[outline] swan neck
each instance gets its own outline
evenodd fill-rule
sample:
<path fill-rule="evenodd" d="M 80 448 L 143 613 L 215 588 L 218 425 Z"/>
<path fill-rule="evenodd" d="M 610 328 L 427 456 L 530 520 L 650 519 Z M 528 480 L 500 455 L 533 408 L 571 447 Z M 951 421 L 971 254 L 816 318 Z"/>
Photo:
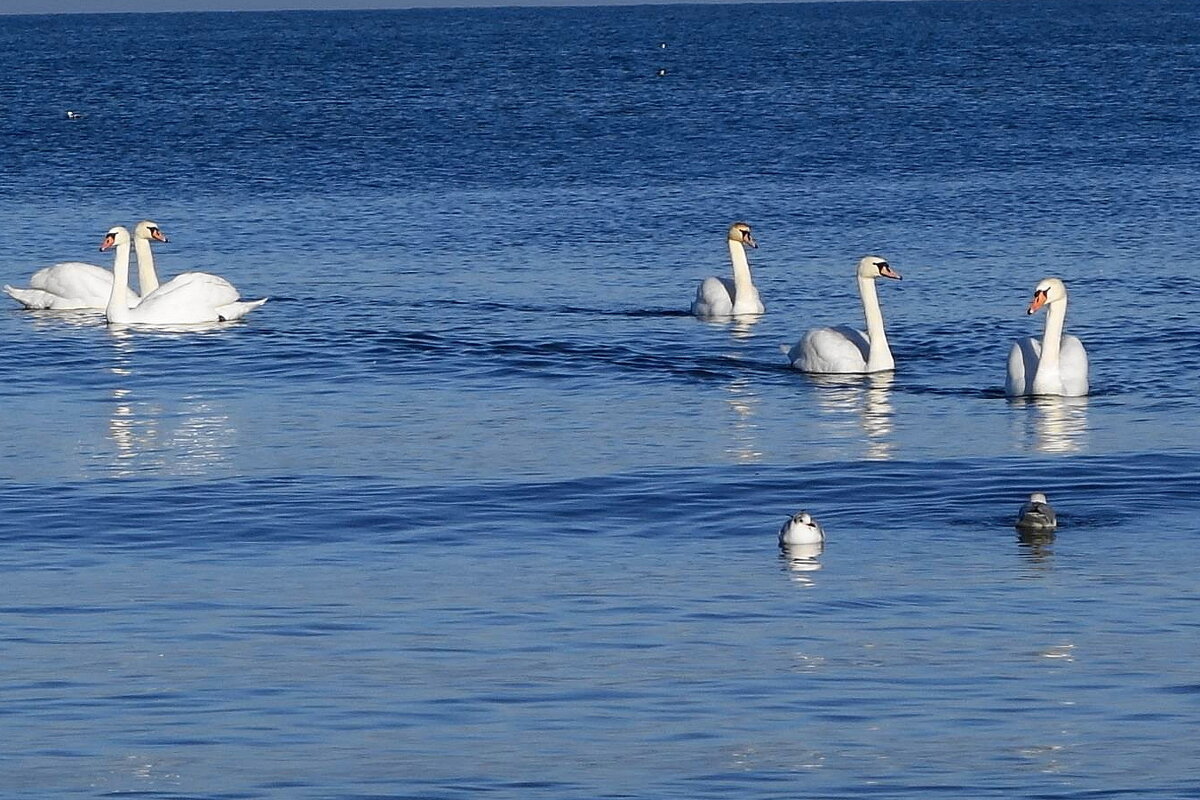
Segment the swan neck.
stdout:
<path fill-rule="evenodd" d="M 109 322 L 127 322 L 129 317 L 128 298 L 128 282 L 130 251 L 128 242 L 116 244 L 113 269 L 114 277 L 110 297 L 106 310 L 106 317 Z"/>
<path fill-rule="evenodd" d="M 152 249 L 149 241 L 140 237 L 135 239 L 134 246 L 137 258 L 139 285 L 139 291 L 143 297 L 158 288 L 159 284 L 156 273 Z"/>
<path fill-rule="evenodd" d="M 728 241 L 733 270 L 733 278 L 735 286 L 740 290 L 753 285 L 749 263 L 742 243 L 731 240 Z"/>
<path fill-rule="evenodd" d="M 1062 337 L 1065 320 L 1067 302 L 1065 298 L 1054 303 L 1048 305 L 1041 350 L 1035 382 L 1037 385 L 1047 376 L 1057 377 L 1059 373 L 1059 367 Z"/>
<path fill-rule="evenodd" d="M 875 279 L 859 277 L 858 284 L 863 306 L 869 342 L 869 351 L 866 368 L 868 372 L 884 371 L 894 368 L 894 362 L 886 336 L 883 316 L 878 298 Z"/>

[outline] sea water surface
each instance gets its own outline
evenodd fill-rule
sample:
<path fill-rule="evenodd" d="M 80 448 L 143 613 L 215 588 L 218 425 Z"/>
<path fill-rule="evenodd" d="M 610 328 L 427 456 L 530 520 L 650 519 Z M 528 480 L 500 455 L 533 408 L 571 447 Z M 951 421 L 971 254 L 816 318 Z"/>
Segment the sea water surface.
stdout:
<path fill-rule="evenodd" d="M 171 239 L 156 249 L 161 274 L 211 270 L 267 304 L 237 324 L 182 331 L 107 329 L 99 314 L 0 311 L 0 389 L 7 431 L 0 446 L 1 795 L 9 797 L 290 798 L 536 798 L 1186 797 L 1198 794 L 1200 480 L 1200 277 L 1200 7 L 1190 2 L 969 2 L 838 3 L 483 10 L 0 16 L 1 282 L 24 286 L 35 269 L 65 259 L 111 264 L 96 248 L 108 227 L 153 218 Z M 890 375 L 817 380 L 790 369 L 781 351 L 811 326 L 862 320 L 852 270 L 865 253 L 883 255 L 904 277 L 879 288 L 898 369 Z M 1044 317 L 1023 314 L 1036 282 L 1060 275 L 1072 293 L 1066 326 L 1090 351 L 1092 395 L 1078 400 L 1007 401 L 1002 389 L 1009 342 L 1040 332 Z M 749 257 L 768 312 L 758 321 L 706 323 L 686 315 L 698 281 L 729 270 L 724 231 L 747 220 L 761 245 Z M 1057 536 L 1022 541 L 1011 526 L 1018 505 L 1032 490 L 1046 491 L 1063 521 Z M 779 553 L 777 527 L 800 507 L 820 518 L 830 537 L 823 550 Z"/>

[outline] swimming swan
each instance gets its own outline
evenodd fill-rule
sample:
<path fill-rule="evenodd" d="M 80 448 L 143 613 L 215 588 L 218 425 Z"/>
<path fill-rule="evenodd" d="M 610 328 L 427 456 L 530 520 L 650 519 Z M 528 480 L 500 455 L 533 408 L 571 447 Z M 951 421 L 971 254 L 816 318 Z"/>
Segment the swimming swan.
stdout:
<path fill-rule="evenodd" d="M 5 284 L 3 290 L 28 309 L 74 310 L 79 309 L 105 309 L 112 292 L 113 272 L 102 267 L 84 262 L 62 262 L 35 272 L 30 280 L 30 289 L 19 289 Z M 154 222 L 146 220 L 137 226 L 134 236 L 138 257 L 140 289 L 144 295 L 159 285 L 154 272 L 153 258 L 149 244 L 150 240 L 167 241 Z M 131 291 L 127 295 L 130 305 L 136 305 L 140 299 L 138 294 Z"/>
<path fill-rule="evenodd" d="M 1062 280 L 1052 277 L 1043 279 L 1037 286 L 1027 312 L 1031 315 L 1044 305 L 1048 307 L 1042 340 L 1030 337 L 1015 341 L 1010 351 L 1007 368 L 1006 395 L 1013 396 L 1045 395 L 1070 397 L 1087 395 L 1089 391 L 1088 376 L 1088 360 L 1085 348 L 1078 337 L 1062 334 L 1067 306 L 1067 290 Z"/>
<path fill-rule="evenodd" d="M 795 514 L 784 523 L 779 533 L 779 543 L 781 547 L 796 545 L 804 545 L 821 543 L 825 541 L 825 534 L 822 527 L 805 511 L 800 511 Z"/>
<path fill-rule="evenodd" d="M 1030 494 L 1030 499 L 1021 507 L 1015 526 L 1020 529 L 1026 530 L 1049 531 L 1056 529 L 1057 521 L 1054 509 L 1049 505 L 1046 495 L 1039 492 Z"/>
<path fill-rule="evenodd" d="M 136 307 L 130 308 L 127 301 L 130 246 L 131 237 L 127 229 L 117 225 L 108 231 L 100 247 L 102 251 L 115 246 L 115 253 L 111 293 L 105 312 L 108 323 L 125 324 L 178 325 L 228 321 L 237 319 L 266 302 L 266 298 L 253 301 L 238 301 L 238 291 L 225 279 L 205 273 L 190 272 L 179 275 L 143 297 Z"/>
<path fill-rule="evenodd" d="M 727 239 L 733 270 L 733 280 L 716 277 L 706 278 L 698 288 L 690 310 L 693 315 L 706 318 L 753 314 L 762 314 L 765 309 L 753 284 L 750 269 L 745 250 L 745 245 L 756 248 L 757 244 L 752 235 L 749 224 L 738 222 L 729 227 Z"/>
<path fill-rule="evenodd" d="M 875 373 L 894 369 L 894 361 L 885 335 L 884 322 L 874 282 L 881 277 L 900 280 L 901 276 L 883 258 L 868 256 L 860 260 L 856 274 L 867 326 L 867 334 L 848 326 L 818 328 L 809 331 L 786 353 L 794 368 L 811 373 L 834 374 Z"/>

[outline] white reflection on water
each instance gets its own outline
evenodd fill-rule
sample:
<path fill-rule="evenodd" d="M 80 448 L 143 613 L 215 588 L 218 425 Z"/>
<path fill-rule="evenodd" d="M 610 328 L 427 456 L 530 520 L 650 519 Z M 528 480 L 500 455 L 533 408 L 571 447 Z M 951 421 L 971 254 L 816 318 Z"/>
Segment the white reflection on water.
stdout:
<path fill-rule="evenodd" d="M 821 387 L 817 397 L 818 407 L 834 433 L 857 438 L 860 434 L 865 436 L 865 451 L 862 457 L 868 460 L 889 460 L 896 457 L 896 443 L 894 437 L 894 412 L 890 395 L 895 377 L 891 372 L 862 375 L 809 375 L 811 379 Z"/>
<path fill-rule="evenodd" d="M 728 385 L 729 396 L 727 402 L 733 414 L 730 430 L 731 441 L 726 451 L 737 463 L 753 463 L 760 462 L 764 455 L 759 440 L 759 425 L 755 418 L 760 397 L 747 378 L 737 378 Z"/>
<path fill-rule="evenodd" d="M 1087 411 L 1088 397 L 1020 397 L 1009 400 L 1013 406 L 1024 411 L 1016 431 L 1021 449 L 1043 453 L 1058 454 L 1081 452 L 1087 445 L 1088 426 Z"/>
<path fill-rule="evenodd" d="M 114 447 L 107 467 L 115 477 L 125 477 L 140 473 L 203 475 L 229 460 L 229 452 L 235 444 L 236 432 L 229 416 L 216 406 L 211 398 L 189 395 L 179 398 L 177 409 L 169 409 L 162 403 L 138 399 L 134 389 L 136 341 L 128 330 L 112 327 L 113 361 L 108 371 L 117 379 L 111 393 L 112 407 L 109 418 L 108 437 Z"/>
<path fill-rule="evenodd" d="M 810 544 L 781 545 L 780 549 L 782 558 L 793 582 L 806 586 L 814 586 L 815 582 L 810 574 L 823 568 L 819 559 L 824 549 L 824 543 L 812 543 Z"/>
<path fill-rule="evenodd" d="M 748 339 L 753 337 L 753 326 L 761 320 L 761 315 L 741 315 L 733 318 L 730 332 L 733 338 L 738 339 Z"/>

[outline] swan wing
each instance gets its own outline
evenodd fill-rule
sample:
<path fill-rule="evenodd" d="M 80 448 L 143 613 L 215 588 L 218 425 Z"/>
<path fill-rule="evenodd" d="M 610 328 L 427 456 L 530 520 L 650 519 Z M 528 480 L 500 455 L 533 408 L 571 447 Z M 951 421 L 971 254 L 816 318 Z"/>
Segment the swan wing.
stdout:
<path fill-rule="evenodd" d="M 869 341 L 864 333 L 849 326 L 839 326 L 809 330 L 788 353 L 792 366 L 804 372 L 829 374 L 856 373 L 865 373 L 869 348 Z"/>
<path fill-rule="evenodd" d="M 1040 340 L 1030 337 L 1014 341 L 1010 349 L 1008 360 L 1005 392 L 1007 396 L 1027 396 L 1033 394 L 1032 385 L 1040 357 L 1041 345 Z"/>
<path fill-rule="evenodd" d="M 1060 347 L 1060 375 L 1062 380 L 1064 396 L 1086 396 L 1089 392 L 1089 367 L 1087 354 L 1083 344 L 1077 337 L 1070 335 L 1063 335 Z"/>
<path fill-rule="evenodd" d="M 735 292 L 734 284 L 731 280 L 715 277 L 710 277 L 703 280 L 697 289 L 696 297 L 691 306 L 691 314 L 702 317 L 727 316 L 732 314 Z"/>

